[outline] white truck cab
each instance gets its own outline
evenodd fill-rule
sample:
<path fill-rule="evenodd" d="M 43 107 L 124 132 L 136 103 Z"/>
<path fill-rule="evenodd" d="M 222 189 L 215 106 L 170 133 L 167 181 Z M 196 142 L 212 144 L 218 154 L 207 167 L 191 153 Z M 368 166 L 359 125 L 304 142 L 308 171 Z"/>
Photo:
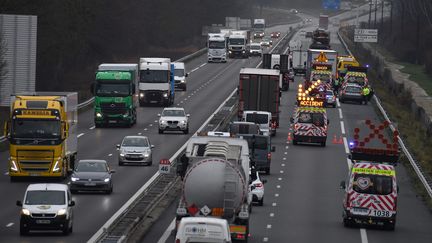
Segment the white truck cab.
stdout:
<path fill-rule="evenodd" d="M 231 238 L 229 226 L 228 221 L 224 219 L 208 217 L 185 217 L 181 219 L 179 224 L 176 236 L 176 243 L 198 242 L 225 243 L 232 243 Z"/>
<path fill-rule="evenodd" d="M 186 91 L 187 87 L 187 84 L 186 77 L 188 77 L 188 73 L 185 72 L 185 66 L 183 62 L 173 62 L 174 66 L 174 72 L 175 88 L 182 89 L 180 90 Z"/>
<path fill-rule="evenodd" d="M 208 62 L 226 62 L 227 60 L 227 42 L 226 33 L 209 33 L 208 36 L 208 44 L 207 42 L 208 50 Z"/>
<path fill-rule="evenodd" d="M 263 135 L 274 136 L 276 133 L 276 127 L 272 126 L 271 119 L 271 113 L 266 111 L 255 111 L 248 110 L 244 111 L 242 120 L 246 122 L 252 122 L 258 124 L 261 132 Z"/>
<path fill-rule="evenodd" d="M 64 184 L 58 184 L 50 183 L 48 184 L 31 184 L 28 186 L 24 196 L 24 200 L 16 202 L 17 206 L 22 206 L 20 220 L 20 234 L 24 235 L 28 234 L 30 230 L 61 230 L 65 236 L 66 235 L 72 232 L 73 222 L 73 212 L 72 207 L 76 204 L 72 199 L 68 186 Z"/>

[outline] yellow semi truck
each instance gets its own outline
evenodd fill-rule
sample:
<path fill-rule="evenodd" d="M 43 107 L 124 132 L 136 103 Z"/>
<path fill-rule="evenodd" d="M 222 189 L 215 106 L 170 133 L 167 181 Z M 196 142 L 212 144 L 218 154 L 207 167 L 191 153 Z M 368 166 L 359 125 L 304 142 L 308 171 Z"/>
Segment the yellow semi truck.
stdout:
<path fill-rule="evenodd" d="M 11 96 L 11 111 L 9 119 L 4 128 L 5 135 L 8 139 L 10 144 L 9 171 L 9 175 L 12 181 L 19 177 L 50 177 L 65 178 L 69 171 L 73 169 L 77 151 L 77 127 L 78 123 L 77 104 L 78 98 L 76 92 L 37 92 L 33 93 L 28 93 L 16 94 Z"/>

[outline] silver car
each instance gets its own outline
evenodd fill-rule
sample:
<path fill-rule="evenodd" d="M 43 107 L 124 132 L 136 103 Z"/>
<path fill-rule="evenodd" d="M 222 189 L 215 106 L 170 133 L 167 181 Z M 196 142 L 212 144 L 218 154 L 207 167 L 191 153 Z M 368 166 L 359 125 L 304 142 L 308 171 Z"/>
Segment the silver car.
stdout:
<path fill-rule="evenodd" d="M 118 162 L 120 166 L 126 163 L 137 164 L 135 163 L 143 164 L 152 165 L 152 150 L 154 147 L 146 136 L 127 136 L 123 139 L 122 143 L 117 145 L 119 151 Z"/>
<path fill-rule="evenodd" d="M 158 129 L 160 135 L 166 131 L 181 131 L 185 134 L 189 134 L 189 114 L 186 114 L 183 108 L 171 107 L 169 108 L 165 108 L 162 113 L 157 115 L 161 118 L 159 118 L 159 123 Z"/>

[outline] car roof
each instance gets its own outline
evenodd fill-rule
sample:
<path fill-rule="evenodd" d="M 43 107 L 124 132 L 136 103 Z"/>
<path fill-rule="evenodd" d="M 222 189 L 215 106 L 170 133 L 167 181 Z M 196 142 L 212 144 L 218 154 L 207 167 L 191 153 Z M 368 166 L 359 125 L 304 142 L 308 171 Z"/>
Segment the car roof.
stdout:
<path fill-rule="evenodd" d="M 184 110 L 184 108 L 180 107 L 166 107 L 168 108 L 164 108 L 164 110 Z"/>
<path fill-rule="evenodd" d="M 173 62 L 175 68 L 180 69 L 184 69 L 184 63 L 182 62 Z"/>
<path fill-rule="evenodd" d="M 64 191 L 68 190 L 68 186 L 64 184 L 56 183 L 38 183 L 34 184 L 30 184 L 27 188 L 27 191 L 31 191 L 48 190 L 46 191 L 53 190 L 59 190 Z"/>
<path fill-rule="evenodd" d="M 132 135 L 130 136 L 125 136 L 124 139 L 129 138 L 143 138 L 148 139 L 148 137 L 146 136 Z"/>
<path fill-rule="evenodd" d="M 194 223 L 205 222 L 221 224 L 222 223 L 226 223 L 227 221 L 228 220 L 218 218 L 206 217 L 183 217 L 181 220 L 181 222 L 186 223 Z"/>
<path fill-rule="evenodd" d="M 87 163 L 91 162 L 98 163 L 107 163 L 107 161 L 105 160 L 89 159 L 82 159 L 84 160 L 79 160 L 78 163 Z"/>

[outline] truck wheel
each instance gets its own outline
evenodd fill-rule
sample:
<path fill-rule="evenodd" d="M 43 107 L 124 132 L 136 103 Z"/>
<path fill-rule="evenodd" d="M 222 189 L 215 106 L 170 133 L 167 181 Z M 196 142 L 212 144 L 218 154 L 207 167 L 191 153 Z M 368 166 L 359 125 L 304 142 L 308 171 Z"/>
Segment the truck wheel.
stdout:
<path fill-rule="evenodd" d="M 118 164 L 119 166 L 123 166 L 124 164 L 124 162 L 119 161 Z"/>
<path fill-rule="evenodd" d="M 270 167 L 268 167 L 265 169 L 265 172 L 268 176 L 270 173 Z"/>
<path fill-rule="evenodd" d="M 189 128 L 187 126 L 187 129 L 183 131 L 184 134 L 188 134 L 189 132 Z"/>
<path fill-rule="evenodd" d="M 323 147 L 327 146 L 326 145 L 326 141 L 322 142 L 319 144 Z"/>
<path fill-rule="evenodd" d="M 294 145 L 298 145 L 298 142 L 296 140 L 292 140 L 293 144 Z"/>
<path fill-rule="evenodd" d="M 158 133 L 161 134 L 163 134 L 163 130 L 162 129 L 158 129 Z"/>
<path fill-rule="evenodd" d="M 394 231 L 395 229 L 395 223 L 385 223 L 384 226 L 385 229 L 389 231 Z"/>
<path fill-rule="evenodd" d="M 345 219 L 344 217 L 343 222 L 344 227 L 345 227 L 349 228 L 353 226 L 353 225 L 352 221 L 346 218 Z"/>
<path fill-rule="evenodd" d="M 70 232 L 69 221 L 70 220 L 66 221 L 63 227 L 62 231 L 63 235 L 68 235 Z"/>
<path fill-rule="evenodd" d="M 264 195 L 261 200 L 259 200 L 258 204 L 259 206 L 263 206 L 264 200 Z"/>

